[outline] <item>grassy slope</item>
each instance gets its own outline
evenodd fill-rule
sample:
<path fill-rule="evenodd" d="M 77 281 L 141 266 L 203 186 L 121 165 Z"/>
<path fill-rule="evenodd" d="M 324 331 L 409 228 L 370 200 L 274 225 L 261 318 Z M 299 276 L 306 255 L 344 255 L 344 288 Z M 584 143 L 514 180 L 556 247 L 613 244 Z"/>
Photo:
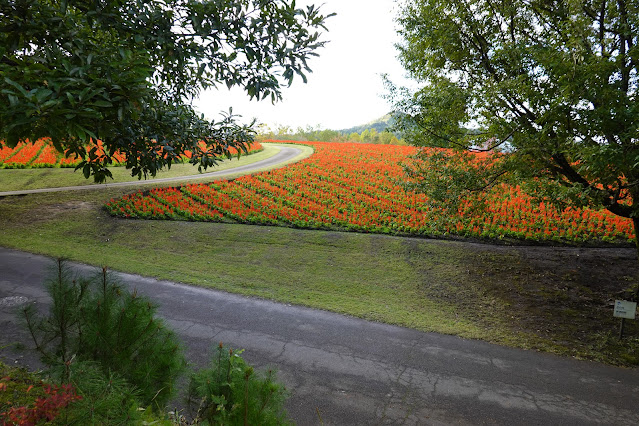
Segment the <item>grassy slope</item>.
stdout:
<path fill-rule="evenodd" d="M 638 339 L 621 346 L 613 339 L 615 323 L 605 306 L 596 308 L 603 313 L 601 318 L 581 309 L 590 289 L 583 288 L 577 271 L 530 263 L 527 251 L 449 241 L 422 240 L 387 236 L 227 224 L 115 219 L 109 216 L 102 207 L 105 202 L 131 190 L 111 188 L 99 191 L 44 194 L 0 198 L 0 245 L 52 256 L 61 256 L 94 265 L 109 265 L 113 269 L 334 311 L 373 320 L 450 334 L 624 364 L 637 363 Z M 619 248 L 619 266 L 613 278 L 621 282 L 637 272 L 632 250 Z M 575 256 L 560 251 L 549 255 L 558 257 L 560 264 Z M 635 337 L 639 330 L 634 322 L 630 322 L 628 332 Z M 564 294 L 571 295 L 572 300 L 561 300 Z M 584 266 L 593 262 L 584 258 Z"/>
<path fill-rule="evenodd" d="M 8 191 L 82 185 L 96 185 L 93 181 L 85 179 L 80 171 L 74 172 L 74 168 L 36 168 L 34 169 L 0 169 L 0 191 Z M 264 149 L 257 153 L 242 157 L 224 161 L 214 168 L 206 171 L 219 171 L 259 161 L 272 156 L 278 149 L 276 144 L 263 144 Z M 197 167 L 187 163 L 173 165 L 170 170 L 163 170 L 157 174 L 156 178 L 165 178 L 198 175 Z M 120 182 L 138 182 L 137 177 L 132 177 L 129 170 L 123 167 L 114 167 L 110 169 L 113 174 L 113 180 L 108 180 L 107 183 Z"/>
<path fill-rule="evenodd" d="M 454 333 L 460 325 L 450 309 L 433 306 L 433 302 L 418 296 L 420 280 L 409 259 L 405 259 L 407 249 L 404 239 L 370 235 L 323 232 L 227 224 L 112 219 L 100 206 L 111 197 L 124 194 L 127 190 L 109 190 L 98 193 L 41 194 L 19 198 L 0 199 L 0 214 L 5 219 L 0 226 L 0 244 L 33 252 L 66 257 L 92 264 L 107 264 L 119 270 L 207 286 L 239 293 L 312 306 L 421 328 Z M 448 243 L 430 243 L 437 246 L 442 256 L 453 256 L 455 251 Z M 434 272 L 447 279 L 455 259 L 448 259 L 444 270 Z M 473 331 L 468 336 L 479 337 L 483 330 L 465 323 L 463 327 Z M 384 301 L 383 306 L 376 306 L 380 300 Z"/>

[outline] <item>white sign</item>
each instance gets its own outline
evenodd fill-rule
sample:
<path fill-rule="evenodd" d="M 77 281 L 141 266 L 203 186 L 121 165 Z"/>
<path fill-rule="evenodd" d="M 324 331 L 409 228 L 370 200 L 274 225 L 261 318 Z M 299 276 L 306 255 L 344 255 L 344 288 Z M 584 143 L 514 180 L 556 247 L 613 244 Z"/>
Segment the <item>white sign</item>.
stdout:
<path fill-rule="evenodd" d="M 620 300 L 616 300 L 614 307 L 614 314 L 613 312 L 614 317 L 617 317 L 629 319 L 635 319 L 637 304 L 636 302 L 626 301 Z"/>

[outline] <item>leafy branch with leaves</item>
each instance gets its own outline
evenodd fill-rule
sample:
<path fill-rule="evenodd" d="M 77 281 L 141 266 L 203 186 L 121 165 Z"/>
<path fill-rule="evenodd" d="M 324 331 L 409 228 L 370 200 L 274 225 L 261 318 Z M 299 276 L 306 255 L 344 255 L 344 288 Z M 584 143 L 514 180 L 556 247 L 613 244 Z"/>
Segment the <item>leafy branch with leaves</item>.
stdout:
<path fill-rule="evenodd" d="M 448 177 L 420 186 L 432 200 L 447 203 L 460 196 L 476 197 L 478 186 L 488 190 L 503 182 L 522 184 L 539 198 L 565 205 L 603 207 L 617 215 L 632 219 L 637 233 L 639 226 L 639 101 L 639 3 L 633 0 L 545 1 L 518 0 L 506 2 L 483 0 L 462 1 L 412 0 L 403 2 L 397 21 L 403 41 L 398 46 L 403 65 L 423 87 L 414 93 L 391 86 L 390 95 L 400 118 L 398 126 L 410 143 L 425 146 L 451 148 L 446 155 L 434 150 L 423 150 L 418 158 Z M 487 151 L 482 166 L 474 169 L 467 167 L 471 157 L 459 153 Z M 412 178 L 418 180 L 426 175 L 413 167 Z M 469 172 L 453 174 L 453 170 L 460 167 Z"/>
<path fill-rule="evenodd" d="M 220 157 L 229 156 L 231 147 L 244 152 L 256 134 L 251 125 L 239 125 L 231 110 L 218 122 L 210 122 L 196 112 L 190 103 L 203 89 L 221 86 L 242 88 L 251 99 L 282 100 L 282 85 L 290 85 L 297 75 L 305 82 L 310 69 L 308 61 L 325 42 L 319 39 L 327 18 L 317 7 L 296 8 L 294 1 L 284 0 L 203 1 L 189 0 L 119 0 L 104 2 L 88 0 L 17 0 L 0 3 L 0 142 L 14 148 L 20 141 L 50 137 L 57 151 L 84 159 L 79 165 L 85 175 L 103 183 L 111 174 L 108 169 L 116 151 L 127 155 L 126 167 L 139 177 L 156 174 L 163 167 L 168 167 L 188 151 L 192 152 L 191 162 L 204 169 L 215 165 Z M 90 142 L 98 140 L 104 143 L 104 154 L 100 153 Z M 199 147 L 198 141 L 206 141 L 206 147 Z"/>

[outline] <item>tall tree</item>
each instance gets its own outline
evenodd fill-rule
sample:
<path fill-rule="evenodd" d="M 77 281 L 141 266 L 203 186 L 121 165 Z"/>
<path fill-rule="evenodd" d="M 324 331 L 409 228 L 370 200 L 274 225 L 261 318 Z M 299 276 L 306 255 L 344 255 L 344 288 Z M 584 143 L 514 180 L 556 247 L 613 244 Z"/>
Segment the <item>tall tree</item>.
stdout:
<path fill-rule="evenodd" d="M 295 74 L 306 82 L 306 74 L 311 71 L 307 62 L 325 42 L 318 40 L 326 18 L 316 7 L 297 8 L 292 0 L 0 0 L 0 145 L 15 146 L 21 141 L 49 136 L 58 151 L 85 159 L 80 165 L 86 177 L 93 175 L 97 182 L 111 176 L 108 167 L 116 150 L 126 154 L 128 168 L 139 177 L 151 175 L 190 152 L 191 162 L 204 169 L 215 164 L 219 157 L 229 155 L 232 147 L 244 151 L 255 134 L 251 126 L 239 126 L 231 112 L 219 122 L 210 122 L 197 114 L 189 102 L 204 89 L 220 85 L 242 87 L 250 98 L 280 100 L 282 84 L 292 84 Z M 104 152 L 95 147 L 87 149 L 96 139 L 103 142 Z M 206 141 L 206 147 L 201 147 L 198 141 Z"/>
<path fill-rule="evenodd" d="M 525 182 L 539 197 L 580 206 L 602 206 L 617 215 L 632 219 L 636 235 L 639 231 L 639 101 L 637 94 L 639 79 L 639 2 L 635 0 L 508 0 L 409 0 L 404 3 L 398 16 L 402 41 L 398 47 L 403 64 L 413 77 L 422 83 L 422 89 L 412 94 L 395 88 L 396 109 L 400 112 L 400 127 L 406 139 L 413 144 L 454 148 L 450 150 L 424 150 L 416 166 L 407 168 L 416 186 L 436 200 L 449 201 L 486 189 L 509 178 Z M 474 151 L 486 151 L 488 156 L 464 155 Z"/>
<path fill-rule="evenodd" d="M 379 135 L 376 129 L 374 128 L 368 128 L 370 129 L 365 129 L 361 134 L 360 136 L 363 143 L 377 143 L 378 141 Z"/>

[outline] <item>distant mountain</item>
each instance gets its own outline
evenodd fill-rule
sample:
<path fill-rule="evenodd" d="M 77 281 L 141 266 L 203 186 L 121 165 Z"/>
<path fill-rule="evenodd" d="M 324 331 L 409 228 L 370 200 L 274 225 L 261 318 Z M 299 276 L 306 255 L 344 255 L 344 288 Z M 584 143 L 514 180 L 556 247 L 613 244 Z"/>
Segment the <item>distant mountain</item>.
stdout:
<path fill-rule="evenodd" d="M 360 133 L 367 129 L 373 128 L 379 133 L 386 129 L 393 124 L 394 121 L 392 116 L 390 113 L 368 123 L 350 128 L 339 130 L 340 133 L 347 135 L 351 133 Z"/>

